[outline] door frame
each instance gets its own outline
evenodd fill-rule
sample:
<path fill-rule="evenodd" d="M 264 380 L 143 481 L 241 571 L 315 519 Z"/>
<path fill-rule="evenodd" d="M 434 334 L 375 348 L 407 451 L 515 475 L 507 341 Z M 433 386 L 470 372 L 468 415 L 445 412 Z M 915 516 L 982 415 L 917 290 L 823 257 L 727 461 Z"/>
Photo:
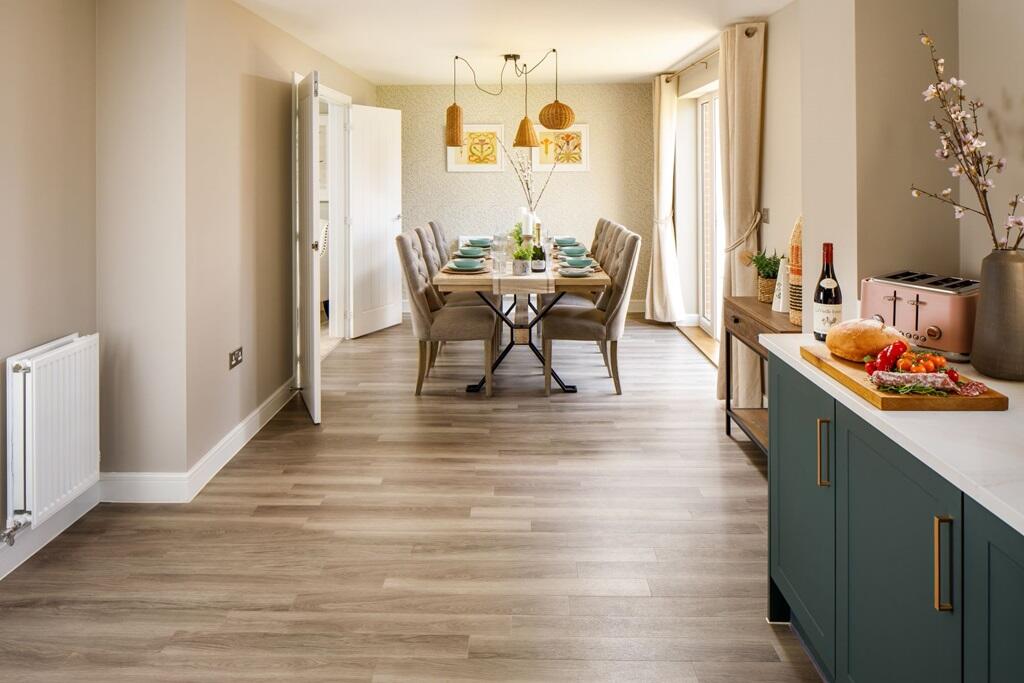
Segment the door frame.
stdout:
<path fill-rule="evenodd" d="M 331 336 L 343 339 L 351 339 L 351 290 L 347 276 L 351 267 L 351 251 L 349 241 L 349 206 L 351 183 L 350 127 L 351 96 L 321 84 L 319 90 L 321 100 L 328 102 L 328 182 L 329 204 L 328 233 L 329 275 L 329 297 L 331 314 L 329 320 L 329 332 Z"/>

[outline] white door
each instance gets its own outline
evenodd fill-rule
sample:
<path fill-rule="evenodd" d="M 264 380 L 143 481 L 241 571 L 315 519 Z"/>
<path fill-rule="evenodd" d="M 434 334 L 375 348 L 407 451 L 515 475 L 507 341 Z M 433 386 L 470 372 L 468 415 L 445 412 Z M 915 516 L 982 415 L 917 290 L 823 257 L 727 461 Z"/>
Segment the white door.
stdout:
<path fill-rule="evenodd" d="M 321 423 L 320 352 L 320 336 L 319 201 L 319 110 L 318 73 L 314 70 L 298 84 L 298 258 L 299 282 L 298 377 L 303 400 L 314 424 Z"/>
<path fill-rule="evenodd" d="M 401 114 L 399 110 L 353 105 L 350 111 L 350 209 L 349 239 L 351 274 L 350 285 L 351 307 L 351 337 L 357 337 L 400 323 L 402 318 L 401 301 L 401 275 L 395 239 L 401 231 Z"/>

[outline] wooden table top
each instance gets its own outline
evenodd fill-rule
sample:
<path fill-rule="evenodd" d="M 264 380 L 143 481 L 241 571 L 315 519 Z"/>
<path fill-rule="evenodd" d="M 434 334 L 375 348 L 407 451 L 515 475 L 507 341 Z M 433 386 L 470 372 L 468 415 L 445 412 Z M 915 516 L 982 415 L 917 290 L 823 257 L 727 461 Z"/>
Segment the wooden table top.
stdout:
<path fill-rule="evenodd" d="M 501 294 L 522 293 L 550 293 L 566 291 L 586 292 L 600 290 L 612 284 L 610 278 L 603 270 L 588 276 L 572 278 L 558 275 L 557 265 L 552 265 L 546 272 L 517 276 L 507 272 L 499 276 L 491 270 L 480 273 L 448 273 L 443 270 L 437 273 L 433 280 L 434 285 L 443 292 L 476 291 Z"/>

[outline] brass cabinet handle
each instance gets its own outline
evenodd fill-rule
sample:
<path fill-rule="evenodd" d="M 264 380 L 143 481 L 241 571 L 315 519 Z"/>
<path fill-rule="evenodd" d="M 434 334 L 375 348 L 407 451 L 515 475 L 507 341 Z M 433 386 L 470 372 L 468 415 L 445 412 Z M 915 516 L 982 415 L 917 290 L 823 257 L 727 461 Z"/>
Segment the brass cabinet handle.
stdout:
<path fill-rule="evenodd" d="M 949 602 L 942 602 L 941 597 L 941 525 L 948 523 L 952 531 L 953 518 L 946 516 L 934 516 L 933 521 L 934 579 L 934 609 L 940 612 L 953 611 L 953 604 Z M 952 570 L 949 575 L 950 582 L 949 591 L 950 599 L 952 599 Z M 952 559 L 952 543 L 949 554 L 950 562 Z"/>
<path fill-rule="evenodd" d="M 823 469 L 822 462 L 822 453 L 823 449 L 822 440 L 822 425 L 830 425 L 831 421 L 825 418 L 817 418 L 817 485 L 820 487 L 829 487 L 832 482 L 828 479 L 823 479 L 822 474 Z M 830 455 L 827 444 L 825 445 L 826 457 L 830 459 Z M 828 470 L 830 474 L 830 461 Z"/>

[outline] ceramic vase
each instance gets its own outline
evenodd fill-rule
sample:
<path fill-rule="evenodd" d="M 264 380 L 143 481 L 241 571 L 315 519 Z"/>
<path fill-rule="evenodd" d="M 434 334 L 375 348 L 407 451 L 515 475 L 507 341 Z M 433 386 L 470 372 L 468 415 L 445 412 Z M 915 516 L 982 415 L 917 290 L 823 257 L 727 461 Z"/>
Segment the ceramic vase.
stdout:
<path fill-rule="evenodd" d="M 1024 250 L 994 250 L 982 262 L 980 297 L 975 322 L 971 360 L 974 367 L 982 373 L 993 378 L 1019 381 L 1024 380 Z"/>
<path fill-rule="evenodd" d="M 531 260 L 517 260 L 519 259 L 513 261 L 513 275 L 517 276 L 526 275 L 530 270 Z"/>

